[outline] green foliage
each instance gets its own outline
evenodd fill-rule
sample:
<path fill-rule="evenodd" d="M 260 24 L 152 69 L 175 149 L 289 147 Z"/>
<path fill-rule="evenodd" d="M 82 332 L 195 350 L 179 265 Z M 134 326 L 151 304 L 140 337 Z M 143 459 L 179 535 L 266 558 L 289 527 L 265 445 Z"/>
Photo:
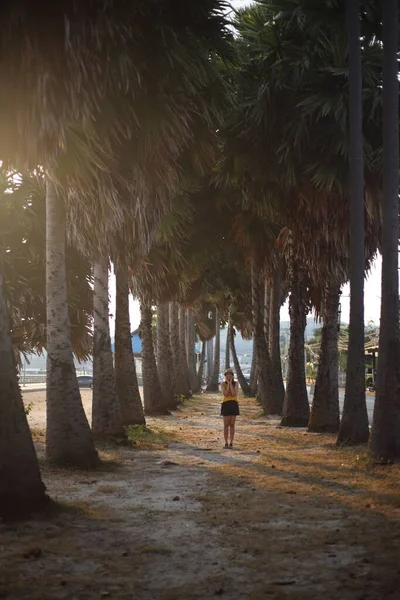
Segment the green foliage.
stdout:
<path fill-rule="evenodd" d="M 150 428 L 144 425 L 131 425 L 125 428 L 127 439 L 133 446 L 137 447 L 150 448 L 162 446 L 167 446 L 169 439 L 166 433 L 157 427 Z"/>
<path fill-rule="evenodd" d="M 0 253 L 6 286 L 6 301 L 10 315 L 12 341 L 17 354 L 27 354 L 33 352 L 41 352 L 46 346 L 46 222 L 44 177 L 40 172 L 19 174 L 8 171 L 3 167 L 0 172 Z M 92 274 L 90 262 L 84 258 L 71 244 L 67 244 L 66 261 L 68 308 L 71 330 L 72 347 L 78 359 L 87 359 L 91 353 L 92 341 Z"/>
<path fill-rule="evenodd" d="M 28 403 L 30 404 L 24 406 L 24 410 L 26 415 L 29 415 L 31 411 L 32 411 L 34 407 L 34 403 L 32 402 Z"/>
<path fill-rule="evenodd" d="M 177 406 L 181 406 L 185 404 L 186 400 L 186 399 L 185 395 L 181 394 L 175 394 L 175 401 Z"/>

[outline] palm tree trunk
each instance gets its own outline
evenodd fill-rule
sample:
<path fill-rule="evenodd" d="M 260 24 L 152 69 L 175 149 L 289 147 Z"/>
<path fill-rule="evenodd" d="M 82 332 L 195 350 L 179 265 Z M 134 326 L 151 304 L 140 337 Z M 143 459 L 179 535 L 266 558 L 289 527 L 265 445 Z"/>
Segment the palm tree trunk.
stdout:
<path fill-rule="evenodd" d="M 129 297 L 128 270 L 120 265 L 115 265 L 116 283 L 116 307 L 115 330 L 115 374 L 117 395 L 119 401 L 123 425 L 141 425 L 145 424 L 145 420 L 142 401 L 139 389 L 136 371 L 135 359 L 133 354 L 129 310 Z"/>
<path fill-rule="evenodd" d="M 169 309 L 168 304 L 164 303 L 157 306 L 157 366 L 159 379 L 165 403 L 167 409 L 171 409 L 176 407 L 175 396 L 173 386 L 173 362 L 170 342 L 169 321 Z"/>
<path fill-rule="evenodd" d="M 199 393 L 200 386 L 197 375 L 196 370 L 195 343 L 195 320 L 192 309 L 188 307 L 187 312 L 188 336 L 187 350 L 188 358 L 188 367 L 189 373 L 190 387 L 193 393 Z"/>
<path fill-rule="evenodd" d="M 162 414 L 166 412 L 165 403 L 163 398 L 158 375 L 156 362 L 155 358 L 152 331 L 152 311 L 150 305 L 141 302 L 140 307 L 141 317 L 140 330 L 142 342 L 142 352 L 143 356 L 142 361 L 144 404 L 145 414 Z"/>
<path fill-rule="evenodd" d="M 214 356 L 213 339 L 211 339 L 207 341 L 206 353 L 207 355 L 207 375 L 210 380 L 212 373 L 214 361 Z"/>
<path fill-rule="evenodd" d="M 225 369 L 228 369 L 230 366 L 230 349 L 229 330 L 229 326 L 226 332 L 226 337 L 225 356 Z"/>
<path fill-rule="evenodd" d="M 340 285 L 330 285 L 325 292 L 321 347 L 318 370 L 312 406 L 307 430 L 314 432 L 320 432 L 337 433 L 340 425 L 338 367 L 339 360 L 338 343 L 338 312 L 340 297 Z"/>
<path fill-rule="evenodd" d="M 349 58 L 349 124 L 350 158 L 349 168 L 350 184 L 350 311 L 349 338 L 346 385 L 342 418 L 337 443 L 356 444 L 368 442 L 369 428 L 365 392 L 364 311 L 364 281 L 365 259 L 364 222 L 364 177 L 363 166 L 362 95 L 361 29 L 360 24 L 359 1 L 347 0 L 346 11 Z"/>
<path fill-rule="evenodd" d="M 269 349 L 271 357 L 271 361 L 272 373 L 275 378 L 276 400 L 277 408 L 281 410 L 276 414 L 282 414 L 285 393 L 285 389 L 283 381 L 281 357 L 280 344 L 280 324 L 281 292 L 281 274 L 279 266 L 275 271 L 272 286 L 270 289 L 270 308 L 269 331 Z"/>
<path fill-rule="evenodd" d="M 204 370 L 206 351 L 206 343 L 203 339 L 202 344 L 201 353 L 198 371 L 197 375 L 200 387 L 203 379 L 204 374 Z"/>
<path fill-rule="evenodd" d="M 254 340 L 254 335 L 253 337 L 253 345 L 252 358 L 250 376 L 250 387 L 252 396 L 256 396 L 257 392 L 258 385 L 257 376 L 257 367 L 256 352 Z"/>
<path fill-rule="evenodd" d="M 269 350 L 271 355 L 270 334 L 270 320 L 271 298 L 271 288 L 266 278 L 264 282 L 263 299 L 264 329 L 264 332 Z"/>
<path fill-rule="evenodd" d="M 186 312 L 184 306 L 179 306 L 179 328 L 180 348 L 182 364 L 184 375 L 188 383 L 190 394 L 192 393 L 192 389 L 190 384 L 190 380 L 188 367 L 187 354 L 187 345 L 186 341 L 187 331 Z"/>
<path fill-rule="evenodd" d="M 117 393 L 109 327 L 109 305 L 108 282 L 108 257 L 106 256 L 94 264 L 94 326 L 93 349 L 93 387 L 92 410 L 92 430 L 95 435 L 123 435 L 122 418 Z"/>
<path fill-rule="evenodd" d="M 308 311 L 307 302 L 307 290 L 304 284 L 301 271 L 296 266 L 293 270 L 291 292 L 289 302 L 290 326 L 289 363 L 288 378 L 283 408 L 283 417 L 281 423 L 282 426 L 296 427 L 306 427 L 308 423 L 310 413 L 305 374 L 304 345 L 304 336 L 306 324 L 306 316 Z"/>
<path fill-rule="evenodd" d="M 185 357 L 182 351 L 182 347 L 180 342 L 179 329 L 179 325 L 178 306 L 175 302 L 171 302 L 169 307 L 170 313 L 170 340 L 173 360 L 174 374 L 174 391 L 176 395 L 184 395 L 187 399 L 190 395 L 190 389 L 189 382 L 186 376 Z"/>
<path fill-rule="evenodd" d="M 233 323 L 229 323 L 228 328 L 227 335 L 230 345 L 234 366 L 237 376 L 237 378 L 243 393 L 247 398 L 252 396 L 251 390 L 249 384 L 246 380 L 241 369 L 237 355 L 234 338 L 235 334 Z"/>
<path fill-rule="evenodd" d="M 255 348 L 256 356 L 258 380 L 258 395 L 264 410 L 265 414 L 279 414 L 281 408 L 277 402 L 277 398 L 275 388 L 275 381 L 272 374 L 272 368 L 271 361 L 264 330 L 262 299 L 262 288 L 260 276 L 260 271 L 257 254 L 253 252 L 251 264 L 252 305 L 253 321 L 253 353 Z"/>
<path fill-rule="evenodd" d="M 370 444 L 370 450 L 375 459 L 386 462 L 400 459 L 400 350 L 399 327 L 398 270 L 398 212 L 399 166 L 398 67 L 397 63 L 399 10 L 397 0 L 383 0 L 383 32 L 384 54 L 383 85 L 383 130 L 384 186 L 382 248 L 382 292 L 377 389 Z"/>
<path fill-rule="evenodd" d="M 207 386 L 207 392 L 217 392 L 219 389 L 219 384 L 220 358 L 220 323 L 219 310 L 217 306 L 215 312 L 216 333 L 215 338 L 214 359 L 212 376 Z"/>
<path fill-rule="evenodd" d="M 97 465 L 99 461 L 89 424 L 82 404 L 73 357 L 70 336 L 67 299 L 65 262 L 65 215 L 63 202 L 58 196 L 54 185 L 50 178 L 46 180 L 46 252 L 47 292 L 47 383 L 46 387 L 47 411 L 46 455 L 51 462 L 60 466 L 72 466 L 80 468 L 91 468 Z"/>
<path fill-rule="evenodd" d="M 0 271 L 0 421 L 1 425 L 0 432 L 0 518 L 4 520 L 28 516 L 30 512 L 39 511 L 46 507 L 49 501 L 45 493 L 45 487 L 41 479 L 39 466 L 26 416 L 18 383 L 14 352 L 10 337 L 9 322 L 4 295 L 4 286 L 2 273 Z"/>

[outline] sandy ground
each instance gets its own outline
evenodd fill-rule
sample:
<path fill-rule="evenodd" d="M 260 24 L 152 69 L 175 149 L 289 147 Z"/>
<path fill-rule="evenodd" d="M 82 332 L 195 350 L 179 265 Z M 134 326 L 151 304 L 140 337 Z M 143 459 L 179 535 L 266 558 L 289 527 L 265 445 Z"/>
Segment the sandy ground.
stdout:
<path fill-rule="evenodd" d="M 43 451 L 45 416 L 43 392 L 27 394 L 26 403 L 34 402 L 29 418 L 49 495 L 61 503 L 59 513 L 24 523 L 0 526 L 0 598 L 40 600 L 75 600 L 107 598 L 145 600 L 205 599 L 221 596 L 228 599 L 359 600 L 400 600 L 400 466 L 383 467 L 370 464 L 363 448 L 336 449 L 334 437 L 277 427 L 277 420 L 264 418 L 254 400 L 242 400 L 235 450 L 223 450 L 218 396 L 203 396 L 193 399 L 171 416 L 147 421 L 154 434 L 138 438 L 134 447 L 102 447 L 103 468 L 89 473 L 55 469 L 46 464 Z M 91 391 L 83 391 L 83 401 L 89 413 Z"/>

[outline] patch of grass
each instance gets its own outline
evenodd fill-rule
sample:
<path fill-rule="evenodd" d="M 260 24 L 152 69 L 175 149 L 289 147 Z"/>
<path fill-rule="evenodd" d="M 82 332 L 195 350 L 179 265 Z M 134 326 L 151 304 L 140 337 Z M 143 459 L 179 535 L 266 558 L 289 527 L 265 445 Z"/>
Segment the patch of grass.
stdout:
<path fill-rule="evenodd" d="M 57 502 L 53 508 L 53 516 L 59 516 L 68 515 L 82 517 L 99 520 L 109 520 L 109 511 L 104 507 L 87 500 L 65 500 L 60 502 Z"/>
<path fill-rule="evenodd" d="M 24 410 L 26 415 L 29 415 L 30 413 L 33 409 L 35 405 L 33 402 L 30 402 L 30 403 L 24 406 Z"/>
<path fill-rule="evenodd" d="M 131 425 L 126 428 L 127 437 L 132 446 L 150 449 L 153 448 L 168 445 L 169 438 L 165 431 L 155 426 L 151 428 L 143 425 Z"/>

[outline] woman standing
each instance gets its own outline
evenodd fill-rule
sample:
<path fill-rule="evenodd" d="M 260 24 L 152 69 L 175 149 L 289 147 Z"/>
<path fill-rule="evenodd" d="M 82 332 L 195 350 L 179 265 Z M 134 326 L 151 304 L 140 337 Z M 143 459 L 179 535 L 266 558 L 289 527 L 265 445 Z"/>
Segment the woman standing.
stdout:
<path fill-rule="evenodd" d="M 228 368 L 224 373 L 225 379 L 221 384 L 221 388 L 223 395 L 221 407 L 221 415 L 223 416 L 224 428 L 225 448 L 233 448 L 233 443 L 235 432 L 235 424 L 236 418 L 239 414 L 239 407 L 237 398 L 238 390 L 238 382 L 234 380 L 234 374 L 232 369 Z M 228 442 L 228 434 L 229 436 L 229 445 Z"/>

